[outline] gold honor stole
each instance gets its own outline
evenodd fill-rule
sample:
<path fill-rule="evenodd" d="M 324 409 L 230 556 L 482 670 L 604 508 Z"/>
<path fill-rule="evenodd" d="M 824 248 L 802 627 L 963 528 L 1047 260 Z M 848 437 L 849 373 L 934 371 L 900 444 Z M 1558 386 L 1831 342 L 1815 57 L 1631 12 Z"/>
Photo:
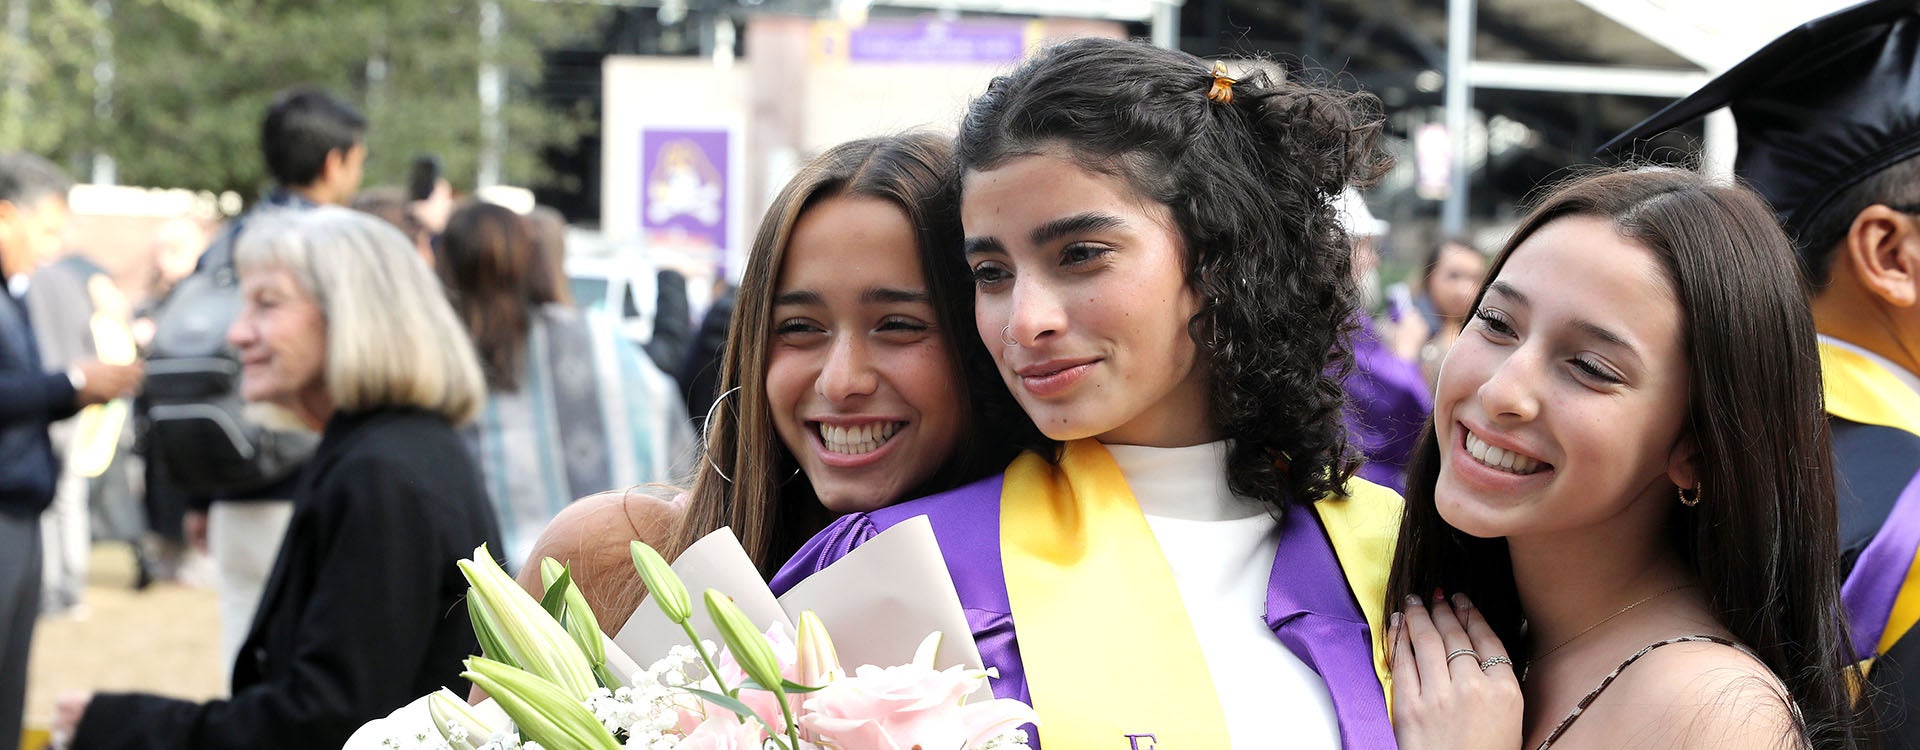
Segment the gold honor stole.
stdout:
<path fill-rule="evenodd" d="M 119 398 L 106 403 L 87 406 L 76 418 L 68 454 L 70 468 L 80 476 L 94 478 L 103 474 L 111 464 L 130 414 L 131 399 Z M 136 362 L 137 350 L 125 318 L 127 306 L 123 295 L 103 273 L 89 277 L 88 289 L 95 311 L 90 318 L 89 325 L 97 358 L 106 364 L 125 365 Z"/>
<path fill-rule="evenodd" d="M 1822 341 L 1819 347 L 1826 409 L 1829 414 L 1856 423 L 1883 426 L 1920 436 L 1920 396 L 1894 375 L 1866 356 Z M 1920 556 L 1914 557 L 1873 654 L 1884 653 L 1920 620 L 1920 565 Z"/>
<path fill-rule="evenodd" d="M 1009 602 L 1017 620 L 1020 656 L 1033 706 L 1041 719 L 1045 745 L 1064 748 L 1127 748 L 1130 736 L 1153 735 L 1156 746 L 1170 748 L 1223 748 L 1231 744 L 1215 687 L 1172 574 L 1126 480 L 1106 449 L 1093 439 L 1067 442 L 1056 468 L 1032 453 L 1023 453 L 1006 471 L 1001 500 L 1001 553 Z M 1349 580 L 1376 634 L 1384 601 L 1386 565 L 1380 564 Z M 1371 525 L 1344 511 L 1344 505 L 1323 516 L 1330 538 Z M 1334 553 L 1391 554 L 1390 534 L 1385 545 L 1333 539 Z M 1374 638 L 1375 671 L 1385 685 L 1386 665 L 1379 638 Z"/>

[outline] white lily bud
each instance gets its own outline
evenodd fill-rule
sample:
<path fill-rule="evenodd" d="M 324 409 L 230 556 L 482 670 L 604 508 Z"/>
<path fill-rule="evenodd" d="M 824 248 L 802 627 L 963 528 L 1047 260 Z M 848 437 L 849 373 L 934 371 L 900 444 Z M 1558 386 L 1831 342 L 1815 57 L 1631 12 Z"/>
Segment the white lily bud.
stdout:
<path fill-rule="evenodd" d="M 488 741 L 495 733 L 504 728 L 492 726 L 463 700 L 444 687 L 429 695 L 427 703 L 428 712 L 436 728 L 447 743 L 455 750 L 474 750 Z"/>
<path fill-rule="evenodd" d="M 917 648 L 912 664 L 933 670 L 942 636 L 939 631 L 933 631 L 921 642 Z"/>
<path fill-rule="evenodd" d="M 802 611 L 799 618 L 796 645 L 798 682 L 808 687 L 822 687 L 838 677 L 841 669 L 835 648 L 828 632 L 823 623 L 812 610 Z"/>
<path fill-rule="evenodd" d="M 734 659 L 746 674 L 763 688 L 784 700 L 785 695 L 780 666 L 771 644 L 763 633 L 756 628 L 733 600 L 713 588 L 705 591 L 705 601 L 709 613 Z"/>
<path fill-rule="evenodd" d="M 638 541 L 632 541 L 630 545 L 630 552 L 637 571 L 648 589 L 651 597 L 671 622 L 684 625 L 690 620 L 692 613 L 690 598 L 683 582 L 653 547 Z"/>
<path fill-rule="evenodd" d="M 559 686 L 532 673 L 481 657 L 466 660 L 468 670 L 461 675 L 487 692 L 513 721 L 521 737 L 549 748 L 578 748 L 582 750 L 620 750 L 620 746 L 606 729 L 578 699 L 570 696 Z"/>
<path fill-rule="evenodd" d="M 458 566 L 471 584 L 471 590 L 499 642 L 515 664 L 563 689 L 579 702 L 597 686 L 588 659 L 566 630 L 514 581 L 493 559 L 483 544 L 475 553 L 474 559 L 458 561 Z"/>

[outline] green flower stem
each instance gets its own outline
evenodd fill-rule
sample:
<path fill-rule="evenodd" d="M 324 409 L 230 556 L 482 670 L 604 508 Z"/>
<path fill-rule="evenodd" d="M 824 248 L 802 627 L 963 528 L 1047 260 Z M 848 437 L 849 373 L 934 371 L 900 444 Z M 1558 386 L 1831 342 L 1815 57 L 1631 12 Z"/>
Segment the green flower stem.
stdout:
<path fill-rule="evenodd" d="M 790 698 L 781 692 L 778 696 L 781 708 L 786 725 L 786 731 L 789 741 L 788 748 L 799 748 L 799 742 L 797 731 L 797 725 L 793 713 Z"/>
<path fill-rule="evenodd" d="M 738 695 L 738 689 L 729 689 L 722 680 L 715 665 L 689 619 L 678 622 L 688 636 L 706 668 L 718 687 L 720 692 L 737 699 Z"/>

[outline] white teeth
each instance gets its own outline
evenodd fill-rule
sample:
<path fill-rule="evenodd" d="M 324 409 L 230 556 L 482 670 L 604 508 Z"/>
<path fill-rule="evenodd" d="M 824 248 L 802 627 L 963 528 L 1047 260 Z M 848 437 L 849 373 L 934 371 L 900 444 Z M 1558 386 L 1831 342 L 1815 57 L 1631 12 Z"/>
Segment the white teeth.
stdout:
<path fill-rule="evenodd" d="M 904 426 L 904 421 L 846 426 L 817 423 L 818 433 L 824 446 L 832 453 L 855 455 L 868 453 L 878 449 Z"/>
<path fill-rule="evenodd" d="M 1542 470 L 1546 467 L 1545 463 L 1526 457 L 1518 453 L 1489 445 L 1470 432 L 1465 435 L 1465 445 L 1469 454 L 1483 465 L 1520 475 L 1532 474 Z"/>

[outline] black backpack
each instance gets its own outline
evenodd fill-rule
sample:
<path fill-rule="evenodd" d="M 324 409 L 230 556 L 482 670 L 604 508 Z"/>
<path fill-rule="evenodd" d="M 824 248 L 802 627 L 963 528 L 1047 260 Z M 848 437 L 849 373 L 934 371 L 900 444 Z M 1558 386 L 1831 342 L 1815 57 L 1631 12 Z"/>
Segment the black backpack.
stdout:
<path fill-rule="evenodd" d="M 181 489 L 198 494 L 245 497 L 248 491 L 266 488 L 297 471 L 317 446 L 318 435 L 305 431 L 277 431 L 246 418 L 238 390 L 240 369 L 234 351 L 226 342 L 227 331 L 237 314 L 240 299 L 232 253 L 246 216 L 229 226 L 208 248 L 194 273 L 177 284 L 154 312 L 155 333 L 147 353 L 144 390 L 147 460 L 162 463 L 169 478 Z"/>

